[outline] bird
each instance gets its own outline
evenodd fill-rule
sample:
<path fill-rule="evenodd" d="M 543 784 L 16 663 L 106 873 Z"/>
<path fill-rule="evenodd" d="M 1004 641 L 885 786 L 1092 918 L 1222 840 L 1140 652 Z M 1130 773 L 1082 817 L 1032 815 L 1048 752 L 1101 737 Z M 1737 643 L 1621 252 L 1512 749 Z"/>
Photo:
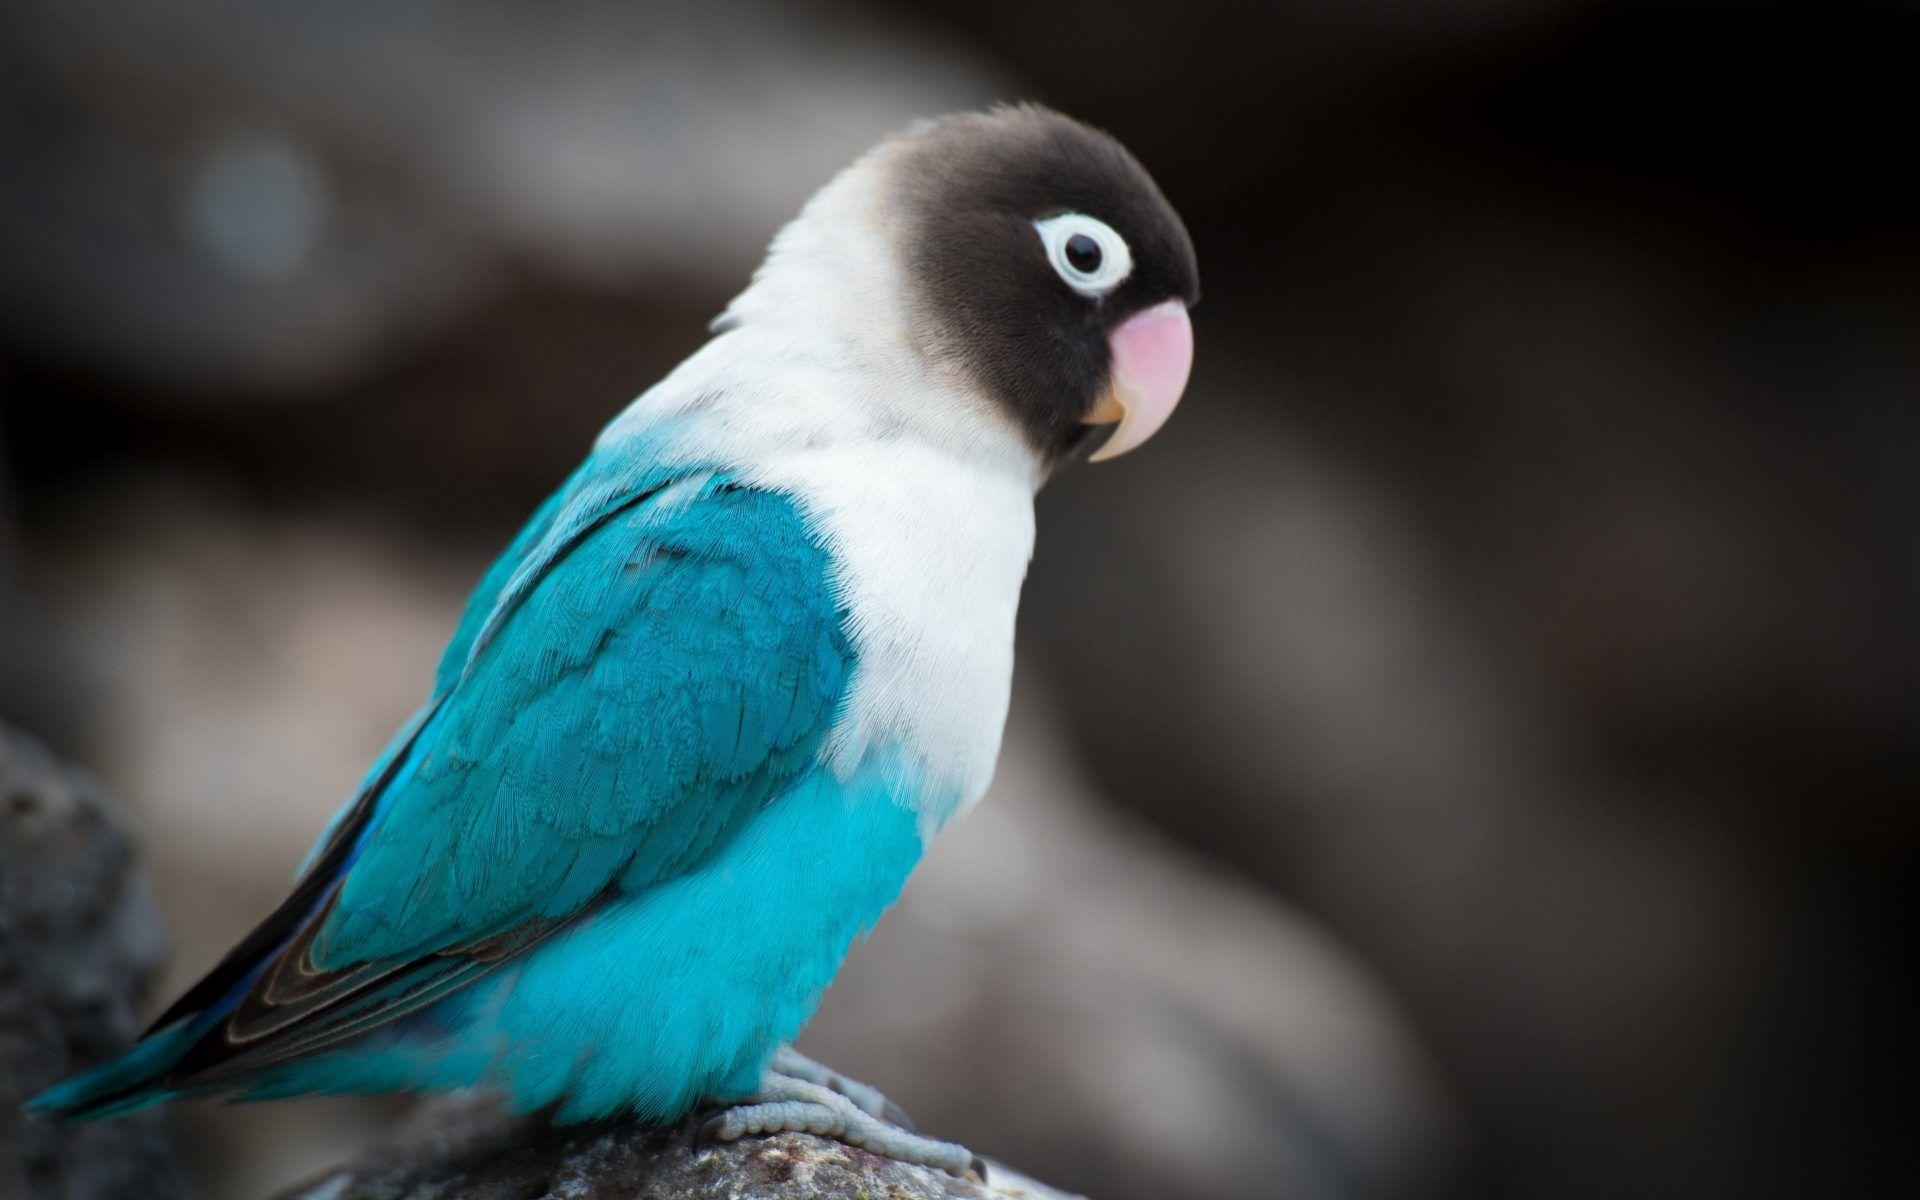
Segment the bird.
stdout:
<path fill-rule="evenodd" d="M 1182 396 L 1191 370 L 1198 267 L 1188 230 L 1147 171 L 1115 137 L 1044 107 L 1024 103 L 924 120 L 882 140 L 807 199 L 696 351 L 624 409 L 485 573 L 460 617 L 423 706 L 400 728 L 316 843 L 286 899 L 157 1019 L 131 1050 L 40 1093 L 27 1107 L 48 1118 L 103 1119 L 188 1096 L 264 1100 L 311 1094 L 480 1090 L 561 1124 L 619 1117 L 666 1125 L 702 1113 L 708 1142 L 804 1129 L 910 1163 L 984 1177 L 985 1164 L 963 1147 L 920 1135 L 892 1101 L 792 1048 L 850 947 L 888 910 L 933 837 L 986 792 L 1008 716 L 1017 603 L 1035 543 L 1035 493 L 1069 464 L 1117 458 L 1155 435 Z"/>

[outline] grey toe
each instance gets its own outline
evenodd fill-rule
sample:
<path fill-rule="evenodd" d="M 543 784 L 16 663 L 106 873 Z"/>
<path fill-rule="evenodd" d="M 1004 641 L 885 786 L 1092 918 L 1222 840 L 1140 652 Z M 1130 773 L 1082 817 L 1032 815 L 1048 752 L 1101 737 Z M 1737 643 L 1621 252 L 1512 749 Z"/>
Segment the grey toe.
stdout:
<path fill-rule="evenodd" d="M 900 1162 L 943 1170 L 956 1176 L 986 1179 L 986 1163 L 962 1146 L 925 1137 L 872 1113 L 840 1090 L 791 1077 L 771 1068 L 763 1077 L 759 1092 L 704 1122 L 696 1133 L 696 1143 L 730 1142 L 749 1135 L 802 1132 L 836 1140 Z"/>
<path fill-rule="evenodd" d="M 917 1127 L 909 1115 L 900 1106 L 889 1099 L 883 1099 L 882 1110 L 878 1115 L 882 1119 L 908 1132 L 917 1132 Z"/>

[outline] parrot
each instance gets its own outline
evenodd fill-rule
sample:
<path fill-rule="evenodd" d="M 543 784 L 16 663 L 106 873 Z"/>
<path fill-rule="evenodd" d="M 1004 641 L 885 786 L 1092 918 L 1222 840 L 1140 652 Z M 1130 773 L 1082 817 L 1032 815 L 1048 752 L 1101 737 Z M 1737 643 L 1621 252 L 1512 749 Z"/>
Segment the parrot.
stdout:
<path fill-rule="evenodd" d="M 396 733 L 311 851 L 289 895 L 120 1056 L 43 1091 L 27 1107 L 48 1118 L 103 1119 L 179 1098 L 481 1091 L 560 1124 L 620 1117 L 665 1125 L 705 1113 L 705 1143 L 801 1129 L 924 1167 L 984 1177 L 985 1164 L 964 1147 L 919 1135 L 896 1104 L 793 1049 L 850 947 L 889 909 L 934 836 L 986 792 L 1008 717 L 1018 599 L 1034 548 L 1036 492 L 1066 465 L 1121 456 L 1156 434 L 1184 392 L 1192 365 L 1198 266 L 1187 229 L 1147 171 L 1115 137 L 1045 107 L 1021 103 L 922 121 L 882 140 L 807 199 L 698 349 L 624 409 L 482 576 L 440 660 L 427 701 Z"/>

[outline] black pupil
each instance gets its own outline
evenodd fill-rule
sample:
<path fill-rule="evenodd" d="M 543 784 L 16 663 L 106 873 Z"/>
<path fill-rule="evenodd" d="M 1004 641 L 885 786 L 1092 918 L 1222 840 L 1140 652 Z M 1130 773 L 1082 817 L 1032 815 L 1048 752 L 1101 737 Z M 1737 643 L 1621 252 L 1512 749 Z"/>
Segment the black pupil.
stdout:
<path fill-rule="evenodd" d="M 1070 236 L 1065 245 L 1065 257 L 1070 266 L 1077 271 L 1084 274 L 1090 274 L 1096 271 L 1101 264 L 1103 255 L 1099 245 L 1089 234 L 1077 233 Z"/>

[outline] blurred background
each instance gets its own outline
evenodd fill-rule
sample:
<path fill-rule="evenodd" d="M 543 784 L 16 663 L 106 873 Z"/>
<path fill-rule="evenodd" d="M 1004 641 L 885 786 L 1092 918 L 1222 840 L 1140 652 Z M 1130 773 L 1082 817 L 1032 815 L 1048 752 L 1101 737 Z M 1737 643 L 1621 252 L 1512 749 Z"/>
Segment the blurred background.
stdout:
<path fill-rule="evenodd" d="M 859 948 L 802 1046 L 891 1092 L 926 1128 L 1101 1199 L 1890 1195 L 1915 1146 L 1916 989 L 1907 974 L 1920 774 L 1920 195 L 1910 163 L 1920 16 L 1911 5 L 1350 0 L 1349 4 L 818 2 L 11 0 L 0 15 L 0 715 L 97 771 L 131 808 L 174 947 L 165 990 L 188 984 L 279 897 L 311 837 L 423 690 L 466 587 L 612 414 L 687 353 L 805 195 L 881 134 L 917 116 L 1014 97 L 1040 99 L 1114 131 L 1148 164 L 1191 227 L 1204 274 L 1196 375 L 1180 416 L 1146 453 L 1065 476 L 1043 494 L 1006 761 L 989 802 L 945 840 L 876 938 Z M 173 1113 L 195 1195 L 254 1198 L 348 1156 L 396 1111 L 391 1102 L 337 1101 Z"/>

